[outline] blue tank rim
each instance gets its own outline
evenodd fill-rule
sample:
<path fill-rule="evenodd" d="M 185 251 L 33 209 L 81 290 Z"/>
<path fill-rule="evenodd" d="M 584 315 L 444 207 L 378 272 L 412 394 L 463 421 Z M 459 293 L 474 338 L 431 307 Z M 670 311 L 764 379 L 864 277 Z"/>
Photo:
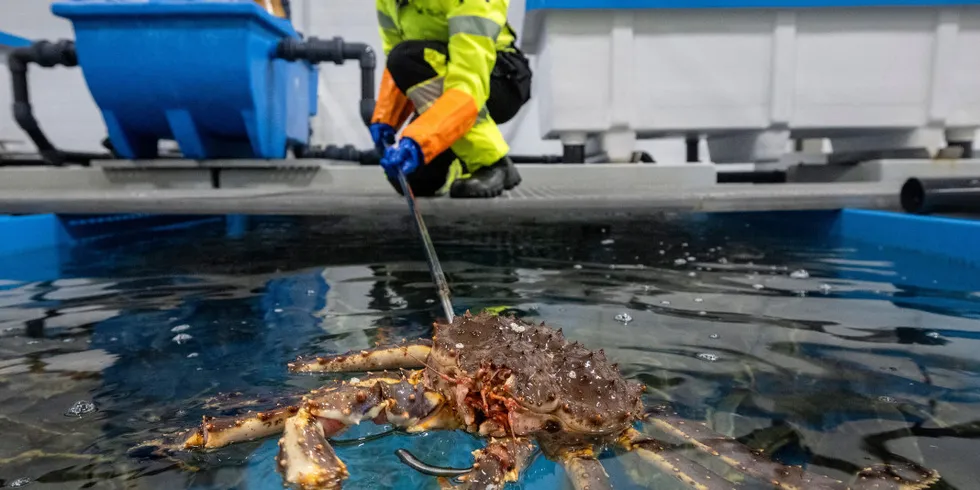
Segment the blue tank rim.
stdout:
<path fill-rule="evenodd" d="M 136 17 L 143 19 L 151 18 L 160 19 L 165 18 L 210 17 L 215 18 L 244 17 L 259 21 L 264 26 L 277 32 L 284 37 L 298 37 L 297 33 L 289 20 L 277 18 L 266 11 L 255 2 L 192 2 L 188 1 L 174 2 L 90 2 L 83 0 L 54 2 L 50 9 L 54 15 L 73 21 L 79 20 Z"/>
<path fill-rule="evenodd" d="M 0 46 L 11 47 L 13 48 L 29 46 L 31 43 L 30 39 L 23 38 L 13 34 L 4 31 L 0 31 Z"/>

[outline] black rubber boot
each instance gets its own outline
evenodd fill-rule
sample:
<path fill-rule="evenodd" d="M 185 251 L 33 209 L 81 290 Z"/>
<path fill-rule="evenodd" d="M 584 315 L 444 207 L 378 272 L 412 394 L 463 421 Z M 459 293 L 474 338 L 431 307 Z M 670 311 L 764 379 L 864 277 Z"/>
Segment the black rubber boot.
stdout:
<path fill-rule="evenodd" d="M 458 180 L 451 185 L 450 196 L 454 198 L 491 198 L 499 196 L 505 190 L 511 190 L 521 183 L 521 176 L 509 157 L 505 157 L 493 164 L 479 169 L 468 178 Z"/>

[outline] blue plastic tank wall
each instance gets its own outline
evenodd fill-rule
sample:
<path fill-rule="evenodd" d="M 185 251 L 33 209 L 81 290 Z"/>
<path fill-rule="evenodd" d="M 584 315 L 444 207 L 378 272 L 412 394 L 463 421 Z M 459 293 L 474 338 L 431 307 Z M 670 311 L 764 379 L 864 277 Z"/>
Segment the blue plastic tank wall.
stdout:
<path fill-rule="evenodd" d="M 284 158 L 289 143 L 308 143 L 309 122 L 316 109 L 317 69 L 308 63 L 272 59 L 280 39 L 300 37 L 288 21 L 270 15 L 252 1 L 162 0 L 109 2 L 80 0 L 52 4 L 52 12 L 73 22 L 79 64 L 92 95 L 101 110 L 114 148 L 126 159 L 155 158 L 159 139 L 174 139 L 187 159 L 237 158 Z"/>
<path fill-rule="evenodd" d="M 13 48 L 26 46 L 30 44 L 29 40 L 23 38 L 6 32 L 0 31 L 0 52 L 2 52 L 3 48 Z"/>
<path fill-rule="evenodd" d="M 61 276 L 61 265 L 64 259 L 65 251 L 76 245 L 96 240 L 127 239 L 131 236 L 208 224 L 220 223 L 225 218 L 210 216 L 184 216 L 141 214 L 83 215 L 37 214 L 13 216 L 0 215 L 0 281 L 16 280 L 25 281 L 55 280 Z M 244 230 L 247 224 L 243 222 L 237 225 Z"/>

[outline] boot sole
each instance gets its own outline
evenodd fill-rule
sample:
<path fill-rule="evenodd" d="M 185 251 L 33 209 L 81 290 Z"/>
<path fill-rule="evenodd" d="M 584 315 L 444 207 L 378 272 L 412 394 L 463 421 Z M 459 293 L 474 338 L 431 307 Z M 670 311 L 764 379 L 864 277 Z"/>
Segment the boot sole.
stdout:
<path fill-rule="evenodd" d="M 499 189 L 484 189 L 479 192 L 463 195 L 450 189 L 450 197 L 459 199 L 476 198 L 482 199 L 499 197 L 505 191 L 512 190 L 522 182 L 522 178 L 516 168 L 511 163 L 505 169 L 504 185 Z"/>

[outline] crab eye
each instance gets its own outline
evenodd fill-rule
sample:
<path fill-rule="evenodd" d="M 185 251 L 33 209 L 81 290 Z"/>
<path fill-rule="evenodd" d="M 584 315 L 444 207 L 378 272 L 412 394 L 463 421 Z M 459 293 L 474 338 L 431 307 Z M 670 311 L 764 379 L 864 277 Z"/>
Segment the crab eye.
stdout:
<path fill-rule="evenodd" d="M 561 426 L 558 422 L 551 420 L 546 423 L 543 428 L 546 432 L 553 433 L 559 432 L 561 430 Z"/>

